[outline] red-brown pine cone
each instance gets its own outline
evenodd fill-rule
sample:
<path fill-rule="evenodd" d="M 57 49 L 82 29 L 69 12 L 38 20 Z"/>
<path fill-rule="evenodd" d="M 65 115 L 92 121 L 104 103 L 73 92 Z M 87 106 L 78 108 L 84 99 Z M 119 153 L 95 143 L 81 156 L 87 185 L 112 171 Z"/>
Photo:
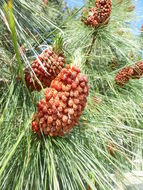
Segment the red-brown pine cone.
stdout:
<path fill-rule="evenodd" d="M 123 69 L 119 71 L 115 77 L 115 81 L 118 85 L 122 86 L 127 83 L 128 83 L 128 82 L 132 77 L 134 73 L 134 69 L 131 67 L 126 67 L 128 68 L 123 68 Z"/>
<path fill-rule="evenodd" d="M 91 26 L 94 28 L 96 28 L 100 25 L 103 24 L 107 24 L 109 21 L 110 15 L 112 12 L 112 4 L 111 0 L 95 0 L 95 7 L 91 8 L 88 10 L 84 10 L 83 15 L 82 21 L 86 24 L 86 25 Z M 84 14 L 85 16 L 87 18 L 84 18 Z"/>
<path fill-rule="evenodd" d="M 55 53 L 51 48 L 47 48 L 42 54 L 38 55 L 36 59 L 31 65 L 33 72 L 29 72 L 31 71 L 27 68 L 25 70 L 25 79 L 27 87 L 33 91 L 35 90 L 40 91 L 41 89 L 40 81 L 43 86 L 43 88 L 49 87 L 52 81 L 60 72 L 64 66 L 65 60 L 63 53 L 59 54 Z M 35 76 L 34 74 L 35 72 Z M 37 80 L 36 78 L 37 76 Z"/>
<path fill-rule="evenodd" d="M 137 62 L 133 68 L 134 69 L 134 73 L 132 78 L 138 79 L 142 77 L 143 73 L 143 61 L 139 61 L 141 62 Z"/>
<path fill-rule="evenodd" d="M 71 131 L 71 130 L 77 123 L 85 107 L 87 99 L 89 89 L 88 82 L 88 78 L 82 74 L 81 74 L 79 69 L 73 66 L 68 65 L 66 68 L 62 69 L 62 70 L 59 74 L 52 82 L 50 88 L 45 89 L 44 96 L 46 97 L 38 103 L 37 108 L 38 109 L 37 118 L 35 117 L 33 122 L 32 123 L 32 128 L 34 132 L 38 134 L 39 134 L 41 130 L 45 135 L 54 136 L 63 136 Z"/>

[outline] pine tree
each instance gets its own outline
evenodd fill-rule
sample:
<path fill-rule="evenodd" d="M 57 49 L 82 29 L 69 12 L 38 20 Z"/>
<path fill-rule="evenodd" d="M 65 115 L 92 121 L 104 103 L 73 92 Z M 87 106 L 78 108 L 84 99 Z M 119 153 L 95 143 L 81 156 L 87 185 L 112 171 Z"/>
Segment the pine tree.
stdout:
<path fill-rule="evenodd" d="M 142 74 L 138 73 L 137 63 L 141 61 L 141 57 L 140 53 L 141 45 L 140 41 L 137 37 L 133 35 L 130 24 L 134 18 L 134 2 L 127 0 L 112 0 L 112 7 L 111 1 L 99 0 L 90 0 L 81 8 L 72 10 L 61 0 L 38 1 L 18 0 L 2 0 L 0 3 L 0 108 L 0 181 L 0 189 L 4 190 L 13 189 L 24 189 L 77 190 L 84 189 L 115 190 L 116 187 L 121 188 L 115 177 L 119 178 L 124 185 L 124 173 L 136 170 L 136 166 L 134 160 L 140 158 L 138 153 L 142 150 L 143 130 L 143 116 L 142 112 L 143 106 L 142 102 L 143 86 Z M 58 39 L 62 39 L 63 43 L 62 50 L 65 56 L 65 69 L 54 79 L 49 88 L 31 92 L 26 86 L 24 69 L 29 68 L 33 72 L 31 65 L 37 56 L 43 52 L 50 46 L 54 46 L 54 42 Z M 61 104 L 66 101 L 66 96 L 70 95 L 71 105 L 76 109 L 81 110 L 81 112 L 72 112 L 72 108 L 67 109 L 66 116 L 62 120 L 66 121 L 63 129 L 64 134 L 57 135 L 57 131 L 48 132 L 38 126 L 38 134 L 33 132 L 32 127 L 36 132 L 35 123 L 32 125 L 33 118 L 33 114 L 39 112 L 40 107 L 43 102 L 48 106 L 49 96 L 48 92 L 52 93 L 53 98 L 50 104 L 55 105 L 55 99 L 60 97 L 60 83 L 62 80 L 62 99 Z M 134 71 L 129 73 L 125 78 L 125 85 L 117 85 L 115 78 L 118 73 L 122 75 L 127 74 L 121 71 L 126 68 L 133 68 Z M 68 88 L 73 80 L 72 88 L 77 89 L 75 95 L 70 88 L 66 95 L 64 88 Z M 80 68 L 82 76 L 75 74 L 71 68 L 76 68 L 78 73 Z M 72 124 L 67 121 L 69 114 L 72 118 Z M 135 71 L 134 79 L 128 80 Z M 91 13 L 93 17 L 87 21 Z M 54 126 L 52 114 L 51 122 Z M 109 11 L 106 6 L 109 2 L 109 8 Z M 114 179 L 111 174 L 116 174 Z M 80 85 L 76 83 L 78 78 Z M 77 105 L 81 101 L 81 106 Z M 66 128 L 70 126 L 70 131 Z M 87 87 L 87 81 L 90 88 Z M 67 66 L 69 63 L 72 67 Z M 90 24 L 94 21 L 95 24 Z M 57 96 L 54 97 L 55 92 Z"/>

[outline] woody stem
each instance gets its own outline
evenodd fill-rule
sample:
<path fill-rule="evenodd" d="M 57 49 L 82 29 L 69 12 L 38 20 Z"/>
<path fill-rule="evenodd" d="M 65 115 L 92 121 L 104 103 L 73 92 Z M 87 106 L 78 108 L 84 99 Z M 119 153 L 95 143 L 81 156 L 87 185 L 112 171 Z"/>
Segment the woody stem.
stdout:
<path fill-rule="evenodd" d="M 92 41 L 90 47 L 89 45 L 89 49 L 87 51 L 87 56 L 86 54 L 87 58 L 85 64 L 88 64 L 89 62 L 89 57 L 92 51 L 92 49 L 94 45 L 96 38 L 96 32 L 94 32 L 93 35 Z"/>

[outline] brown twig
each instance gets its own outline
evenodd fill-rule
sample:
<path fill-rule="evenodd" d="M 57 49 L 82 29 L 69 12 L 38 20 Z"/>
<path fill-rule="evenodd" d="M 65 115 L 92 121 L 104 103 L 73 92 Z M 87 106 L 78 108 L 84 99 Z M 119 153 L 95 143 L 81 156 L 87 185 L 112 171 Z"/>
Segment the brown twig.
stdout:
<path fill-rule="evenodd" d="M 89 57 L 92 51 L 92 49 L 94 45 L 96 38 L 96 33 L 94 31 L 92 41 L 90 46 L 89 47 L 88 51 L 87 52 L 87 58 L 85 64 L 88 64 L 89 62 Z"/>

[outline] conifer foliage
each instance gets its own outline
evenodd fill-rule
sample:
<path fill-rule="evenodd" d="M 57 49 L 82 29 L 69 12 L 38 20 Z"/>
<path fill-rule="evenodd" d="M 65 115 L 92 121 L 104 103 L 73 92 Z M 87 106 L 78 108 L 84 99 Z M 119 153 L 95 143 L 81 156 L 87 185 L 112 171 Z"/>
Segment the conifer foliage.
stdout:
<path fill-rule="evenodd" d="M 134 1 L 128 0 L 87 0 L 83 6 L 84 7 L 72 9 L 68 7 L 64 0 L 39 0 L 35 1 L 23 0 L 1 0 L 0 3 L 0 190 L 7 190 L 12 189 L 21 190 L 85 190 L 89 189 L 96 190 L 110 190 L 121 189 L 120 184 L 125 183 L 125 173 L 136 170 L 136 162 L 142 160 L 143 127 L 143 105 L 142 101 L 143 87 L 143 63 L 140 52 L 141 48 L 140 37 L 136 37 L 131 31 L 129 23 L 136 18 L 133 11 L 135 6 Z M 55 40 L 58 35 L 62 40 Z"/>

